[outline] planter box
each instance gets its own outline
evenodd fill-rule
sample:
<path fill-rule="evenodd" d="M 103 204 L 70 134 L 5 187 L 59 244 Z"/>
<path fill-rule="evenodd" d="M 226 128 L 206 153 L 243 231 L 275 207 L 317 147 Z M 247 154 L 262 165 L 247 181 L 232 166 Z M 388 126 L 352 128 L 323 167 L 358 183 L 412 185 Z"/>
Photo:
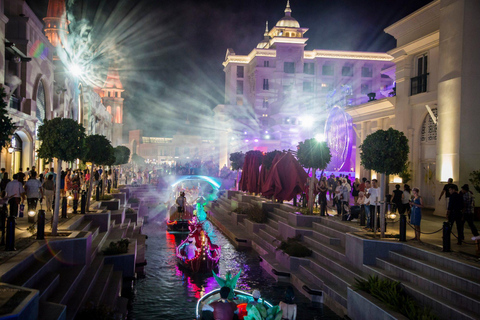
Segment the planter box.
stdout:
<path fill-rule="evenodd" d="M 100 200 L 100 204 L 99 207 L 106 207 L 107 210 L 113 210 L 111 211 L 118 210 L 119 210 L 120 206 L 120 200 L 118 199 L 113 199 L 111 200 Z"/>
<path fill-rule="evenodd" d="M 386 305 L 381 302 L 367 293 L 362 291 L 355 291 L 349 287 L 347 293 L 348 317 L 354 320 L 369 320 L 373 319 L 386 320 L 407 320 L 408 318 L 396 312 L 388 310 Z"/>
<path fill-rule="evenodd" d="M 281 250 L 277 250 L 275 253 L 276 259 L 280 264 L 281 265 L 291 271 L 298 270 L 299 266 L 301 265 L 308 266 L 309 262 L 308 258 L 292 257 L 285 253 Z"/>
<path fill-rule="evenodd" d="M 121 188 L 118 190 L 122 193 L 125 193 L 126 195 L 126 199 L 129 199 L 130 197 L 130 192 L 129 188 Z"/>
<path fill-rule="evenodd" d="M 256 223 L 251 221 L 247 219 L 246 219 L 243 221 L 247 231 L 251 234 L 258 233 L 260 229 L 264 229 L 265 227 L 265 225 L 260 223 Z"/>
<path fill-rule="evenodd" d="M 114 255 L 104 255 L 104 264 L 112 264 L 115 271 L 121 271 L 124 278 L 134 278 L 135 276 L 136 253 L 137 249 L 137 243 L 136 239 L 130 239 L 130 243 L 128 248 L 128 252 L 124 254 Z M 115 242 L 119 240 L 113 240 L 106 242 L 103 249 L 108 247 L 111 241 Z"/>
<path fill-rule="evenodd" d="M 120 200 L 120 205 L 124 205 L 126 204 L 126 200 L 127 198 L 126 193 L 121 192 L 119 193 L 115 193 L 111 195 L 113 196 L 115 200 L 116 199 Z"/>
<path fill-rule="evenodd" d="M 99 227 L 99 232 L 104 232 L 108 231 L 110 226 L 111 216 L 110 211 L 105 211 L 107 212 L 101 212 L 91 213 L 85 214 L 84 219 L 87 220 L 91 220 L 93 221 L 93 225 L 98 225 Z"/>
<path fill-rule="evenodd" d="M 130 207 L 134 209 L 139 207 L 140 203 L 141 202 L 135 202 L 131 203 L 129 202 L 128 204 Z"/>
<path fill-rule="evenodd" d="M 6 299 L 6 301 L 3 301 L 2 311 L 1 318 L 4 319 L 32 320 L 38 319 L 39 297 L 40 295 L 38 290 L 35 290 L 3 283 L 0 283 L 0 291 L 5 293 L 5 296 L 11 295 L 10 299 Z M 20 295 L 24 298 L 22 300 L 13 302 L 14 295 Z"/>

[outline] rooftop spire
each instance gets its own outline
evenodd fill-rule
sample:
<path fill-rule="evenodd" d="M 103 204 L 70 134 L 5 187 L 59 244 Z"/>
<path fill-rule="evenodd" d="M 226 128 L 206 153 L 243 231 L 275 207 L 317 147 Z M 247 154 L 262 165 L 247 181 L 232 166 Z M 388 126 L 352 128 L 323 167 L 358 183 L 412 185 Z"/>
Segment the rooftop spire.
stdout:
<path fill-rule="evenodd" d="M 285 11 L 285 15 L 287 16 L 291 16 L 292 9 L 291 11 L 289 0 L 287 0 L 287 3 Z"/>
<path fill-rule="evenodd" d="M 264 36 L 268 36 L 269 29 L 268 26 L 268 19 L 266 22 L 266 26 Z"/>

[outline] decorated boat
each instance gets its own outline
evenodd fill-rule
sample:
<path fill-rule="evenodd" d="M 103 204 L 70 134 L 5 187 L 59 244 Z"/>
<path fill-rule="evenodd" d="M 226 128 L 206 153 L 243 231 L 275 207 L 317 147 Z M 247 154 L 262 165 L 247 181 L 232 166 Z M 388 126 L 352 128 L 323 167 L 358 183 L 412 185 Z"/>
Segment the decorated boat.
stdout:
<path fill-rule="evenodd" d="M 193 206 L 186 206 L 185 212 L 179 212 L 177 206 L 175 205 L 170 208 L 168 216 L 166 221 L 167 229 L 170 232 L 187 233 L 191 232 L 189 226 L 196 224 L 193 220 Z"/>
<path fill-rule="evenodd" d="M 245 292 L 240 290 L 234 289 L 234 298 L 235 299 L 231 300 L 237 304 L 238 314 L 239 320 L 248 319 L 249 312 L 247 309 L 248 304 L 254 301 L 252 294 Z M 208 305 L 216 301 L 220 300 L 220 287 L 206 294 L 198 300 L 196 307 L 196 318 L 197 320 L 201 319 L 202 311 L 206 305 Z M 271 310 L 270 314 L 274 317 L 271 318 L 274 319 L 279 310 L 275 310 L 275 313 L 272 312 L 274 309 L 273 305 L 269 302 L 259 297 L 258 303 L 264 306 L 266 310 Z"/>
<path fill-rule="evenodd" d="M 201 224 L 197 223 L 196 225 L 189 227 L 193 230 L 186 239 L 182 241 L 176 249 L 176 254 L 179 264 L 183 267 L 196 273 L 209 272 L 216 269 L 220 258 L 221 248 L 211 242 L 210 238 L 203 229 Z"/>

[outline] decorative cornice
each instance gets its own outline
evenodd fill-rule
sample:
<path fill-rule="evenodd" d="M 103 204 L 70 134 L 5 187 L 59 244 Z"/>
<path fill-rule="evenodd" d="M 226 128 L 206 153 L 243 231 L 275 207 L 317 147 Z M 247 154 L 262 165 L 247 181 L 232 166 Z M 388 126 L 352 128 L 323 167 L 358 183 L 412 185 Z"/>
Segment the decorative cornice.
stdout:
<path fill-rule="evenodd" d="M 408 55 L 418 53 L 419 51 L 423 51 L 439 45 L 439 38 L 440 34 L 439 30 L 436 31 L 402 46 L 392 49 L 387 53 L 394 57 L 393 63 L 401 60 Z"/>
<path fill-rule="evenodd" d="M 386 113 L 393 112 L 395 108 L 395 104 L 396 98 L 392 97 L 390 98 L 386 98 L 369 102 L 359 105 L 352 107 L 344 109 L 352 117 L 354 121 L 361 117 L 369 116 L 373 120 L 378 114 L 378 117 L 382 116 Z"/>

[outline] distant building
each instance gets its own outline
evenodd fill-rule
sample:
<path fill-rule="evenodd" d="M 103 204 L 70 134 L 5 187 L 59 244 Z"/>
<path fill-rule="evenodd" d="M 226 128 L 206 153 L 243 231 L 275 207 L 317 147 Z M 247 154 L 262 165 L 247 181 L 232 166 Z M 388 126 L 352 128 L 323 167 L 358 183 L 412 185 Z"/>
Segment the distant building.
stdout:
<path fill-rule="evenodd" d="M 307 28 L 300 27 L 299 22 L 294 18 L 288 1 L 284 17 L 271 29 L 266 28 L 263 40 L 247 55 L 237 55 L 233 49 L 228 49 L 223 64 L 225 68 L 225 104 L 218 106 L 214 109 L 218 127 L 227 130 L 219 137 L 220 159 L 220 167 L 228 162 L 228 153 L 239 150 L 259 149 L 263 151 L 296 149 L 298 142 L 324 132 L 324 125 L 329 109 L 334 106 L 346 107 L 365 103 L 371 99 L 382 99 L 390 95 L 394 86 L 392 57 L 385 53 L 321 50 L 305 50 Z"/>

